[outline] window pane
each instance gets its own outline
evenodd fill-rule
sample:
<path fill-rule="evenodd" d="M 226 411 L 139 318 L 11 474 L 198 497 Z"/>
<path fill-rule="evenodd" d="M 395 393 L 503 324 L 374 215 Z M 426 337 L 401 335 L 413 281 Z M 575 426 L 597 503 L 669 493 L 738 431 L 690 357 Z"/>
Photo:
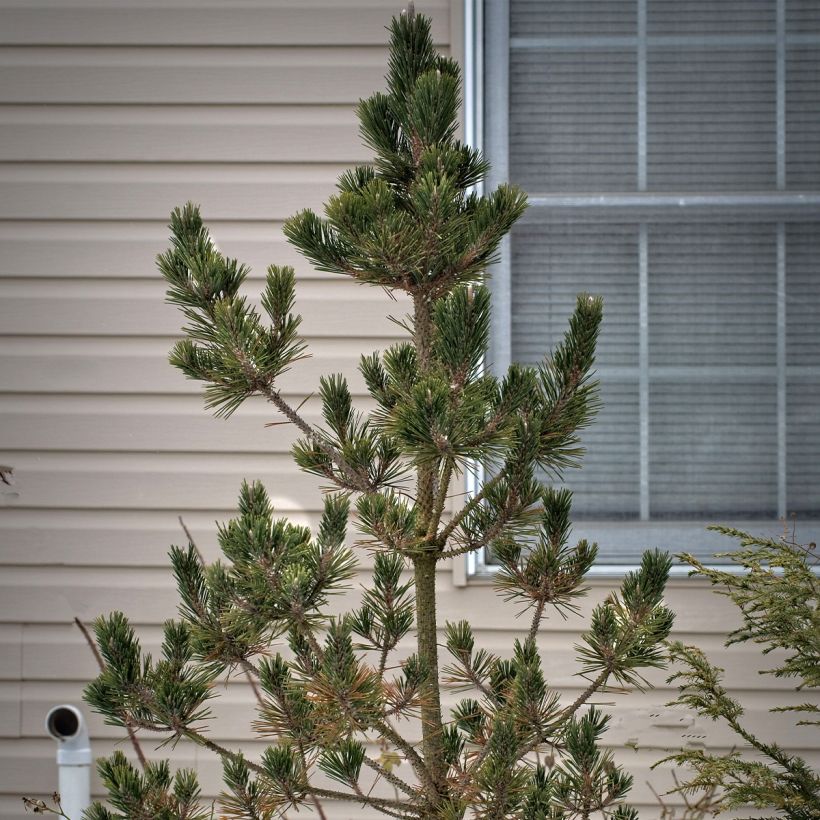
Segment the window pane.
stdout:
<path fill-rule="evenodd" d="M 512 181 L 531 191 L 621 190 L 634 188 L 637 171 L 637 124 L 636 57 L 634 51 L 556 51 L 512 49 L 510 57 L 510 174 Z"/>
<path fill-rule="evenodd" d="M 635 0 L 548 0 L 513 0 L 510 4 L 510 28 L 512 37 L 541 37 L 590 36 L 606 34 L 635 35 L 637 30 L 637 5 Z"/>
<path fill-rule="evenodd" d="M 724 523 L 737 517 L 773 519 L 777 517 L 777 391 L 774 379 L 747 381 L 718 379 L 705 381 L 694 379 L 669 381 L 652 380 L 650 387 L 650 507 L 652 518 L 696 518 Z"/>
<path fill-rule="evenodd" d="M 788 385 L 787 402 L 787 515 L 797 515 L 798 526 L 805 535 L 805 530 L 801 525 L 805 524 L 807 519 L 820 519 L 820 385 L 817 380 L 790 380 Z"/>
<path fill-rule="evenodd" d="M 778 0 L 645 0 L 645 32 L 638 0 L 510 0 L 509 98 L 498 112 L 485 107 L 487 121 L 509 117 L 509 144 L 496 146 L 513 180 L 533 196 L 534 206 L 512 236 L 509 273 L 511 304 L 510 346 L 513 360 L 535 362 L 561 339 L 577 293 L 585 289 L 604 295 L 605 311 L 597 364 L 605 410 L 582 440 L 588 451 L 582 471 L 568 472 L 564 480 L 576 493 L 575 510 L 579 531 L 599 538 L 604 563 L 633 559 L 642 544 L 659 543 L 709 555 L 715 546 L 701 528 L 715 520 L 750 527 L 762 518 L 772 521 L 785 509 L 814 524 L 820 515 L 820 336 L 820 1 L 786 0 L 784 30 L 778 31 Z M 493 82 L 494 65 L 485 65 L 485 84 Z"/>
<path fill-rule="evenodd" d="M 528 223 L 517 226 L 512 232 L 512 265 L 515 272 L 512 283 L 512 348 L 514 361 L 536 363 L 563 338 L 579 292 L 586 291 L 604 296 L 605 316 L 599 344 L 597 360 L 599 367 L 608 365 L 636 367 L 638 363 L 638 226 L 631 224 Z"/>
<path fill-rule="evenodd" d="M 651 365 L 726 366 L 726 377 L 732 376 L 732 366 L 759 367 L 776 365 L 777 321 L 776 226 L 772 225 L 704 224 L 653 226 L 649 233 L 649 283 L 650 361 Z"/>
<path fill-rule="evenodd" d="M 809 48 L 789 48 L 786 64 L 786 171 L 788 188 L 797 189 L 820 188 L 820 44 Z"/>
<path fill-rule="evenodd" d="M 786 306 L 788 380 L 787 401 L 787 440 L 786 459 L 787 481 L 787 511 L 797 515 L 799 528 L 801 518 L 820 518 L 820 222 L 790 225 L 786 232 L 787 299 Z"/>
<path fill-rule="evenodd" d="M 526 223 L 514 229 L 512 237 L 513 268 L 516 272 L 512 285 L 512 348 L 514 361 L 536 365 L 563 338 L 579 292 L 584 290 L 602 295 L 605 300 L 605 315 L 597 359 L 603 406 L 593 425 L 582 434 L 582 445 L 587 449 L 582 470 L 566 470 L 565 482 L 576 494 L 573 512 L 578 520 L 636 517 L 639 511 L 639 499 L 638 334 L 638 226 L 630 224 L 539 223 Z"/>
<path fill-rule="evenodd" d="M 773 34 L 776 23 L 776 0 L 667 0 L 647 0 L 647 26 L 649 35 L 725 35 L 748 34 Z"/>
<path fill-rule="evenodd" d="M 640 507 L 639 476 L 640 447 L 639 442 L 638 386 L 635 382 L 614 380 L 602 375 L 600 392 L 602 407 L 593 424 L 581 434 L 581 444 L 586 450 L 582 463 L 582 469 L 565 470 L 561 484 L 574 492 L 573 519 L 580 521 L 637 519 Z M 556 483 L 554 477 L 545 477 L 546 483 Z"/>
<path fill-rule="evenodd" d="M 820 381 L 820 305 L 820 222 L 790 224 L 786 230 L 786 272 L 787 294 L 786 308 L 787 344 L 787 361 L 790 366 L 815 367 L 818 371 L 814 378 Z"/>
<path fill-rule="evenodd" d="M 786 25 L 788 34 L 820 34 L 820 3 L 816 0 L 788 0 L 786 7 Z"/>
<path fill-rule="evenodd" d="M 776 68 L 774 47 L 750 49 L 649 47 L 647 77 L 648 186 L 652 190 L 747 190 L 773 188 L 776 181 Z"/>

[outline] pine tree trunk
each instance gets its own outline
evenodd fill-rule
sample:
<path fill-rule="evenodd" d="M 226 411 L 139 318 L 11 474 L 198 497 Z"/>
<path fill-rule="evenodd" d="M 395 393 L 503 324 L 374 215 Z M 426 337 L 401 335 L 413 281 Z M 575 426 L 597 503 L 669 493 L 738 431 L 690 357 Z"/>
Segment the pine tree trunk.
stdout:
<path fill-rule="evenodd" d="M 445 770 L 443 756 L 442 731 L 442 715 L 439 684 L 435 584 L 436 561 L 434 555 L 425 555 L 414 560 L 415 580 L 418 655 L 425 663 L 429 671 L 428 681 L 423 695 L 423 702 L 421 711 L 423 740 L 422 745 L 423 756 L 441 795 L 444 791 Z"/>
<path fill-rule="evenodd" d="M 435 804 L 446 792 L 446 778 L 442 732 L 443 728 L 438 667 L 438 655 L 435 578 L 436 572 L 436 555 L 431 551 L 414 558 L 415 588 L 418 656 L 428 669 L 428 678 L 424 689 L 421 712 L 423 757 L 440 794 L 430 796 Z M 430 366 L 432 335 L 431 305 L 425 294 L 417 293 L 414 297 L 414 336 L 420 376 L 426 373 Z M 433 513 L 436 471 L 433 465 L 424 465 L 418 468 L 417 501 L 419 520 L 418 532 L 422 535 L 426 533 Z"/>

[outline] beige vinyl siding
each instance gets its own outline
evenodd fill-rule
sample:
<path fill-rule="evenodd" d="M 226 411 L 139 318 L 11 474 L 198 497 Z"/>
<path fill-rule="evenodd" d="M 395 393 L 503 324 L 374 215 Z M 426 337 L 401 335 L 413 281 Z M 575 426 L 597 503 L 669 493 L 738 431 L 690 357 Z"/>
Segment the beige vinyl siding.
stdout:
<path fill-rule="evenodd" d="M 41 727 L 48 706 L 65 701 L 79 704 L 83 686 L 97 671 L 73 621 L 120 608 L 132 618 L 148 650 L 157 651 L 162 620 L 175 614 L 176 597 L 167 564 L 168 545 L 182 540 L 177 518 L 181 513 L 208 558 L 216 557 L 215 522 L 231 516 L 242 478 L 263 478 L 278 510 L 301 522 L 315 523 L 321 500 L 316 481 L 294 469 L 287 452 L 294 433 L 284 426 L 264 427 L 276 415 L 261 402 L 250 402 L 228 422 L 213 419 L 203 409 L 199 387 L 170 368 L 165 358 L 180 325 L 175 311 L 165 305 L 153 258 L 166 244 L 168 211 L 189 198 L 200 203 L 221 249 L 253 266 L 250 294 L 258 293 L 265 267 L 272 262 L 297 266 L 298 301 L 312 355 L 284 378 L 283 391 L 296 403 L 314 391 L 322 372 L 346 373 L 362 407 L 369 406 L 355 366 L 360 354 L 393 343 L 398 328 L 385 317 L 405 312 L 380 291 L 315 272 L 282 240 L 281 222 L 299 207 L 319 207 L 343 167 L 369 159 L 358 138 L 353 103 L 380 85 L 385 63 L 384 26 L 401 3 L 390 0 L 261 0 L 254 2 L 102 0 L 0 0 L 0 463 L 14 466 L 17 496 L 0 514 L 0 817 L 22 820 L 21 794 L 47 795 L 56 787 L 55 747 Z M 679 579 L 669 593 L 683 637 L 714 650 L 758 723 L 795 749 L 817 748 L 808 729 L 785 736 L 767 711 L 774 689 L 795 703 L 785 684 L 749 674 L 755 653 L 720 649 L 729 609 L 703 585 Z M 711 742 L 729 747 L 733 738 L 663 707 L 672 694 L 664 690 L 618 698 L 610 737 L 636 776 L 635 801 L 652 813 L 648 777 L 662 788 L 668 781 L 648 769 L 663 748 L 710 733 Z M 441 566 L 441 621 L 467 617 L 486 648 L 508 654 L 521 623 L 485 581 L 456 588 L 451 567 Z M 611 583 L 597 580 L 580 619 L 550 618 L 541 635 L 549 679 L 568 701 L 579 692 L 572 649 L 592 605 L 609 591 Z M 252 701 L 248 685 L 233 681 L 214 702 L 213 736 L 254 754 L 264 747 L 250 731 Z M 437 42 L 458 56 L 461 48 L 461 0 L 423 0 L 417 7 L 433 16 Z M 220 791 L 220 765 L 209 755 L 180 743 L 173 760 L 198 768 L 208 797 Z M 91 715 L 94 752 L 109 753 L 121 735 Z M 330 809 L 335 819 L 372 816 L 353 805 Z M 371 560 L 363 555 L 361 584 Z"/>

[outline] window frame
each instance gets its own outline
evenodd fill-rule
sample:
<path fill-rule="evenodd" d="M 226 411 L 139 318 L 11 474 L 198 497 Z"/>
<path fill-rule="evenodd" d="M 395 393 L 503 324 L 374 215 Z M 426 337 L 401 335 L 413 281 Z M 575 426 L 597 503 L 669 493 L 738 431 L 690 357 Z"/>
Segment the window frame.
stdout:
<path fill-rule="evenodd" d="M 734 522 L 737 527 L 779 535 L 787 515 L 786 498 L 787 467 L 786 460 L 786 223 L 799 212 L 803 218 L 807 207 L 820 212 L 820 192 L 786 190 L 786 0 L 776 0 L 776 34 L 764 36 L 775 46 L 776 72 L 776 191 L 760 192 L 687 193 L 681 194 L 649 192 L 647 182 L 647 65 L 648 61 L 647 0 L 637 0 L 637 36 L 614 38 L 637 50 L 638 115 L 637 132 L 638 167 L 636 192 L 535 194 L 529 197 L 530 206 L 546 214 L 569 210 L 603 214 L 613 208 L 635 214 L 639 229 L 639 347 L 640 511 L 638 520 L 585 522 L 575 525 L 576 537 L 588 537 L 588 531 L 623 531 L 649 545 L 654 533 L 661 530 L 685 551 L 703 547 L 705 520 L 651 520 L 649 506 L 649 374 L 648 223 L 659 214 L 687 214 L 702 218 L 714 212 L 741 219 L 765 208 L 767 218 L 777 224 L 777 517 L 780 521 L 760 520 Z M 509 111 L 510 0 L 464 0 L 464 141 L 482 151 L 493 164 L 480 190 L 490 190 L 509 179 L 509 115 L 485 121 L 484 110 Z M 493 303 L 489 357 L 500 371 L 507 369 L 512 359 L 512 273 L 510 236 L 504 239 L 489 282 Z M 484 549 L 480 554 L 469 553 L 457 574 L 459 580 L 489 578 L 498 567 L 487 562 Z M 592 577 L 619 577 L 637 566 L 632 563 L 600 563 L 591 568 Z M 465 475 L 467 496 L 474 495 L 483 478 L 480 465 Z M 672 576 L 687 576 L 689 567 L 678 565 L 672 567 Z M 485 65 L 493 65 L 493 83 L 485 83 Z M 695 34 L 673 39 L 683 42 L 703 40 Z M 722 564 L 723 571 L 742 571 L 737 566 Z M 800 526 L 820 524 L 816 519 L 805 519 Z M 724 35 L 711 38 L 717 46 Z"/>

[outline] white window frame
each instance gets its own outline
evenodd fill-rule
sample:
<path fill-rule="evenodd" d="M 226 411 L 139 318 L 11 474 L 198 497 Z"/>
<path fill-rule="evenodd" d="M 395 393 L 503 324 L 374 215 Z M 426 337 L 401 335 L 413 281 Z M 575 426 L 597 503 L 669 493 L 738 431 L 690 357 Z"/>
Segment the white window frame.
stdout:
<path fill-rule="evenodd" d="M 638 192 L 630 193 L 529 196 L 530 206 L 539 209 L 564 209 L 595 210 L 616 207 L 637 212 L 644 208 L 693 213 L 731 208 L 733 215 L 765 208 L 777 223 L 777 516 L 786 518 L 786 309 L 785 224 L 796 209 L 815 208 L 820 212 L 820 193 L 786 191 L 785 124 L 786 0 L 776 0 L 776 100 L 777 192 L 663 195 L 647 191 L 647 0 L 637 0 L 638 36 L 622 38 L 624 47 L 638 48 Z M 489 191 L 509 179 L 509 117 L 495 117 L 485 129 L 484 104 L 497 112 L 509 109 L 509 0 L 464 0 L 464 140 L 490 157 L 493 165 L 482 187 Z M 639 229 L 639 345 L 640 519 L 623 522 L 584 522 L 574 525 L 574 535 L 603 543 L 616 537 L 638 538 L 649 548 L 659 539 L 676 543 L 681 551 L 704 549 L 704 541 L 724 539 L 704 531 L 705 521 L 652 521 L 649 517 L 649 409 L 648 235 L 645 222 Z M 503 371 L 511 363 L 511 255 L 509 238 L 504 239 L 490 282 L 493 306 L 489 358 Z M 463 564 L 454 569 L 454 581 L 461 586 L 471 578 L 489 578 L 498 568 L 487 562 L 483 551 L 468 554 Z M 731 522 L 739 528 L 776 537 L 782 533 L 782 523 L 757 520 Z M 589 573 L 599 577 L 618 577 L 636 568 L 633 564 L 598 564 Z M 468 497 L 475 493 L 483 478 L 480 466 L 465 476 Z M 489 87 L 484 84 L 484 62 L 494 65 L 494 82 Z M 687 576 L 687 566 L 673 566 L 672 576 Z M 820 520 L 801 520 L 799 527 L 818 527 Z M 724 571 L 735 571 L 736 567 L 720 565 Z"/>

